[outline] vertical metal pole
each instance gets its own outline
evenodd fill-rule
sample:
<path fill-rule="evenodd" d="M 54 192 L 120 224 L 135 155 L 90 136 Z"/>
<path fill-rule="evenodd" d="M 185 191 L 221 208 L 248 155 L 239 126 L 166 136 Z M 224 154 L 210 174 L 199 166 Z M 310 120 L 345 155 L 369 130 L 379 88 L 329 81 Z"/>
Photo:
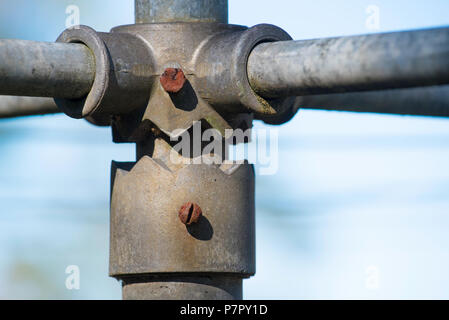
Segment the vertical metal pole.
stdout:
<path fill-rule="evenodd" d="M 176 22 L 209 22 L 228 23 L 228 0 L 135 0 L 135 19 L 136 23 L 153 23 Z"/>
<path fill-rule="evenodd" d="M 123 299 L 242 299 L 242 279 L 254 275 L 254 175 L 252 167 L 246 164 L 233 172 L 213 166 L 191 164 L 182 168 L 176 167 L 164 170 L 172 164 L 167 162 L 169 146 L 157 139 L 146 141 L 152 146 L 148 152 L 143 152 L 142 143 L 138 144 L 137 163 L 130 168 L 128 164 L 113 163 L 112 179 L 113 191 L 111 202 L 111 275 L 123 274 Z M 136 23 L 175 23 L 179 22 L 198 23 L 203 22 L 228 23 L 228 0 L 135 0 Z M 192 201 L 200 204 L 203 210 L 203 218 L 196 225 L 186 226 L 180 223 L 177 213 L 183 201 Z M 153 150 L 155 144 L 158 151 Z"/>

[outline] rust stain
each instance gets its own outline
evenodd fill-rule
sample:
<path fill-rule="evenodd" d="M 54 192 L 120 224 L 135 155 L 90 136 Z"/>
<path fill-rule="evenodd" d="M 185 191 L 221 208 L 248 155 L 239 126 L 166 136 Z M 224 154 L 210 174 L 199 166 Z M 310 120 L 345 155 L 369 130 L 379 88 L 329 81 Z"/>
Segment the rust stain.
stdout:
<path fill-rule="evenodd" d="M 184 73 L 182 69 L 176 68 L 167 68 L 161 76 L 160 78 L 160 82 L 165 91 L 171 93 L 176 93 L 180 91 L 183 87 L 186 81 L 186 79 Z"/>
<path fill-rule="evenodd" d="M 196 203 L 188 202 L 184 204 L 180 207 L 179 213 L 179 217 L 182 223 L 186 225 L 190 225 L 190 224 L 198 222 L 198 221 L 202 215 L 202 210 Z"/>

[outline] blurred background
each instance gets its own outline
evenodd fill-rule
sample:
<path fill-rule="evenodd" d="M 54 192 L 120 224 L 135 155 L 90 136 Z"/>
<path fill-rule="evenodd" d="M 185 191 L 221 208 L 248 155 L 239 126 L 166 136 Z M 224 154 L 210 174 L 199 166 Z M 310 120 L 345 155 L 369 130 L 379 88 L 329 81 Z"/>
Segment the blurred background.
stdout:
<path fill-rule="evenodd" d="M 244 282 L 244 298 L 249 299 L 308 299 L 449 298 L 449 119 L 318 111 L 301 111 L 293 120 L 279 128 L 279 170 L 274 176 L 257 176 L 256 195 L 257 217 L 257 274 Z M 112 144 L 110 129 L 93 126 L 83 120 L 74 120 L 62 114 L 0 120 L 0 299 L 120 299 L 121 285 L 108 276 L 109 204 L 109 173 L 111 160 L 126 161 L 135 160 L 133 144 Z M 313 0 L 230 0 L 230 23 L 252 25 L 265 22 L 276 24 L 289 32 L 294 39 L 303 39 L 380 32 L 449 25 L 449 0 Z M 81 23 L 105 32 L 115 25 L 134 23 L 134 5 L 132 0 L 38 0 L 0 1 L 0 37 L 52 41 L 65 29 L 67 5 L 79 5 Z M 66 268 L 69 264 L 80 267 L 80 290 L 66 290 Z M 378 8 L 379 25 L 368 23 L 372 4 Z"/>

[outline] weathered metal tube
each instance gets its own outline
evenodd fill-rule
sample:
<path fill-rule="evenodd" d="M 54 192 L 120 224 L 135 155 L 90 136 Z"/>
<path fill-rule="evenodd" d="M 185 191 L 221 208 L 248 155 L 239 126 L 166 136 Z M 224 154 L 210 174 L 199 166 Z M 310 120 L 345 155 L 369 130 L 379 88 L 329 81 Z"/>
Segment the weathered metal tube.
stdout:
<path fill-rule="evenodd" d="M 82 97 L 89 92 L 95 76 L 95 63 L 93 55 L 85 45 L 76 43 L 68 44 L 6 39 L 0 39 L 0 95 L 9 95 L 67 98 L 73 99 Z"/>
<path fill-rule="evenodd" d="M 53 99 L 50 98 L 32 97 L 0 96 L 0 118 L 7 118 L 24 116 L 35 115 L 39 115 L 59 113 L 61 112 L 56 105 Z"/>
<path fill-rule="evenodd" d="M 182 157 L 174 155 L 171 146 L 164 139 L 156 139 L 150 143 L 152 156 L 138 153 L 139 160 L 135 163 L 112 162 L 112 169 L 110 236 L 110 259 L 109 274 L 114 277 L 123 281 L 123 298 L 131 299 L 242 299 L 242 280 L 255 274 L 255 218 L 254 195 L 254 168 L 248 163 L 216 166 L 205 164 L 181 164 Z M 197 222 L 187 225 L 180 221 L 179 212 L 185 202 L 195 203 L 202 208 L 202 214 Z M 221 195 L 218 199 L 215 194 Z"/>
<path fill-rule="evenodd" d="M 141 0 L 135 0 L 135 19 L 136 23 L 153 23 L 176 22 L 211 22 L 228 23 L 228 0 Z"/>
<path fill-rule="evenodd" d="M 435 86 L 377 91 L 346 93 L 340 93 L 317 95 L 311 95 L 303 96 L 298 98 L 298 107 L 302 109 L 313 109 L 343 111 L 381 113 L 428 116 L 449 117 L 449 86 Z M 61 112 L 54 102 L 52 98 L 27 97 L 5 96 L 0 96 L 0 118 L 6 118 L 26 116 L 52 114 Z"/>
<path fill-rule="evenodd" d="M 357 36 L 299 41 L 290 41 L 271 43 L 262 43 L 253 50 L 248 61 L 248 76 L 252 87 L 257 93 L 266 98 L 312 94 L 334 93 L 401 88 L 436 85 L 449 83 L 449 27 L 423 30 Z"/>
<path fill-rule="evenodd" d="M 88 93 L 79 99 L 67 99 L 55 98 L 56 103 L 60 109 L 68 115 L 75 118 L 82 118 L 92 116 L 97 119 L 101 118 L 106 119 L 113 115 L 128 113 L 138 108 L 146 105 L 149 98 L 151 85 L 154 79 L 153 62 L 148 48 L 143 40 L 129 34 L 121 33 L 103 33 L 86 26 L 81 25 L 76 28 L 68 28 L 58 37 L 57 42 L 65 45 L 70 44 L 82 43 L 91 51 L 95 61 L 95 77 Z M 110 121 L 100 121 L 105 124 Z"/>
<path fill-rule="evenodd" d="M 242 279 L 236 277 L 213 274 L 204 276 L 198 275 L 191 275 L 187 276 L 177 275 L 163 275 L 159 275 L 138 280 L 134 279 L 126 279 L 122 280 L 123 291 L 122 296 L 124 300 L 240 300 L 243 298 L 242 289 Z"/>
<path fill-rule="evenodd" d="M 434 116 L 449 117 L 449 85 L 443 86 L 435 86 L 377 91 L 346 93 L 340 93 L 320 95 L 311 95 L 298 97 L 298 107 L 304 109 L 314 109 L 380 113 L 410 115 Z"/>

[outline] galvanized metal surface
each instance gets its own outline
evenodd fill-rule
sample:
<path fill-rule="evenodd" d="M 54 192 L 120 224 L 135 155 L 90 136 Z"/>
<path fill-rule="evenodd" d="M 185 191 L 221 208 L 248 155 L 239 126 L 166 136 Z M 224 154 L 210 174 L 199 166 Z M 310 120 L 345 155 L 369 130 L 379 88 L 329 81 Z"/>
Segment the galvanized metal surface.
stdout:
<path fill-rule="evenodd" d="M 188 276 L 172 275 L 168 277 L 160 275 L 145 280 L 141 282 L 135 282 L 125 279 L 123 282 L 123 289 L 122 296 L 124 300 L 145 300 L 147 299 L 156 300 L 242 300 L 242 279 L 233 277 L 212 275 L 210 276 L 196 276 L 192 275 Z"/>
<path fill-rule="evenodd" d="M 244 33 L 245 27 L 221 25 L 215 22 L 227 23 L 227 1 L 176 0 L 172 1 L 136 0 L 136 23 L 148 22 L 160 24 L 125 26 L 112 29 L 112 34 L 127 33 L 145 40 L 151 50 L 150 56 L 154 64 L 154 79 L 158 79 L 169 68 L 181 69 L 185 78 L 182 85 L 174 91 L 165 81 L 153 81 L 150 100 L 144 108 L 114 118 L 113 125 L 114 142 L 137 141 L 137 163 L 125 164 L 113 163 L 111 201 L 111 237 L 110 274 L 124 281 L 123 294 L 124 299 L 242 299 L 242 279 L 255 273 L 254 174 L 252 167 L 246 164 L 217 166 L 213 165 L 176 164 L 169 158 L 173 151 L 165 139 L 174 136 L 174 131 L 181 129 L 188 130 L 195 121 L 203 120 L 221 132 L 248 122 L 251 117 L 248 111 L 239 107 L 238 112 L 246 112 L 248 116 L 232 113 L 231 102 L 224 112 L 207 94 L 207 90 L 215 90 L 205 85 L 196 83 L 199 78 L 198 60 L 203 62 L 209 50 L 204 49 L 212 40 L 219 47 L 229 49 L 237 44 L 230 42 L 220 42 L 218 38 L 224 35 Z M 180 208 L 187 202 L 194 202 L 203 211 L 197 222 L 185 226 L 178 217 Z M 232 78 L 229 74 L 228 57 L 222 53 L 221 57 L 214 57 L 215 65 L 207 65 L 203 72 L 216 70 L 226 79 L 222 84 Z M 236 97 L 233 91 L 228 91 L 229 96 L 234 96 L 237 105 L 243 105 L 240 100 L 241 90 Z M 246 58 L 239 58 L 245 61 L 245 67 L 241 70 L 246 78 Z M 241 53 L 247 57 L 252 47 Z M 172 22 L 204 22 L 200 23 L 176 23 Z M 221 86 L 221 93 L 227 89 Z"/>
<path fill-rule="evenodd" d="M 196 87 L 201 88 L 200 95 L 222 112 L 254 112 L 256 118 L 265 120 L 265 117 L 274 117 L 281 118 L 294 106 L 294 98 L 285 97 L 267 100 L 255 93 L 250 86 L 247 73 L 247 65 L 248 57 L 253 49 L 260 43 L 287 40 L 291 40 L 290 36 L 283 30 L 275 26 L 267 24 L 260 24 L 243 31 L 217 35 L 204 44 L 201 49 L 201 53 L 196 56 Z"/>
<path fill-rule="evenodd" d="M 36 52 L 37 59 L 29 64 L 37 63 L 46 55 L 49 59 L 37 69 L 24 69 L 14 81 L 22 83 L 22 74 L 31 81 L 25 94 L 46 89 L 47 82 L 60 81 L 73 96 L 68 96 L 59 89 L 53 93 L 60 107 L 69 115 L 76 118 L 85 117 L 96 123 L 105 124 L 112 122 L 115 142 L 137 142 L 137 163 L 113 163 L 111 178 L 111 214 L 110 275 L 123 281 L 123 298 L 131 299 L 242 299 L 242 279 L 255 274 L 254 170 L 249 164 L 232 165 L 185 164 L 182 157 L 174 153 L 169 141 L 178 129 L 189 130 L 195 120 L 203 120 L 221 132 L 251 121 L 251 113 L 267 122 L 280 123 L 287 121 L 295 114 L 297 106 L 304 107 L 319 104 L 319 96 L 290 97 L 311 93 L 368 90 L 448 83 L 448 29 L 293 42 L 266 43 L 291 39 L 285 32 L 275 26 L 261 25 L 251 28 L 227 25 L 227 1 L 189 0 L 136 0 L 136 22 L 145 24 L 116 27 L 109 33 L 98 33 L 87 27 L 67 30 L 57 39 L 65 44 L 55 44 L 63 53 L 72 48 L 80 51 L 73 65 L 69 63 L 67 69 L 59 69 L 62 61 L 66 64 L 73 52 L 64 57 L 52 58 L 53 50 L 44 46 Z M 158 80 L 167 68 L 182 69 L 185 77 L 178 89 L 165 85 Z M 63 73 L 35 88 L 33 71 L 43 80 L 47 65 Z M 195 208 L 197 222 L 189 223 L 194 210 L 179 218 L 180 208 Z M 398 113 L 407 104 L 400 99 Z M 79 62 L 88 71 L 74 68 Z M 14 75 L 15 70 L 5 69 L 7 73 Z M 321 98 L 340 101 L 327 95 Z M 342 95 L 341 105 L 347 105 Z"/>
<path fill-rule="evenodd" d="M 72 35 L 85 33 L 85 27 L 67 31 L 64 35 L 66 42 L 91 41 L 90 47 L 95 56 L 96 64 L 89 49 L 77 42 L 67 45 L 16 40 L 0 40 L 0 53 L 3 63 L 0 67 L 0 93 L 13 94 L 66 97 L 71 99 L 56 99 L 62 110 L 75 118 L 90 116 L 92 122 L 109 125 L 111 115 L 122 114 L 146 106 L 154 83 L 164 66 L 186 66 L 192 100 L 199 100 L 195 111 L 182 109 L 186 106 L 170 108 L 161 107 L 164 113 L 161 118 L 153 107 L 148 118 L 169 133 L 175 129 L 188 127 L 193 120 L 204 119 L 222 132 L 231 126 L 216 113 L 244 112 L 242 106 L 266 122 L 278 124 L 289 120 L 294 114 L 295 98 L 264 99 L 251 90 L 251 86 L 266 97 L 313 93 L 367 90 L 448 83 L 448 28 L 332 39 L 257 44 L 261 42 L 288 39 L 288 35 L 272 26 L 258 26 L 245 31 L 243 27 L 214 24 L 180 24 L 126 26 L 115 28 L 112 34 L 91 32 L 90 37 Z M 385 92 L 385 98 L 371 100 L 375 95 L 355 94 L 353 104 L 358 111 L 445 116 L 444 97 L 435 98 L 436 89 L 427 93 L 437 106 L 411 108 L 415 96 L 393 98 L 398 91 Z M 326 102 L 322 109 L 340 109 L 344 97 L 331 95 L 328 99 L 339 99 L 336 106 Z M 321 97 L 309 97 L 295 101 L 302 104 L 306 101 L 320 102 Z M 391 108 L 374 107 L 385 99 Z M 143 41 L 130 35 L 142 36 L 152 44 L 149 48 Z M 249 81 L 246 75 L 246 58 L 252 50 L 248 64 Z M 35 109 L 37 113 L 47 113 L 45 108 L 41 111 Z M 91 72 L 95 63 L 96 76 Z M 292 60 L 299 61 L 296 69 Z"/>
<path fill-rule="evenodd" d="M 161 131 L 171 137 L 176 130 L 190 128 L 193 122 L 204 119 L 213 127 L 223 133 L 227 129 L 231 129 L 230 124 L 206 101 L 202 98 L 201 89 L 195 86 L 196 75 L 194 58 L 203 42 L 207 42 L 212 35 L 242 30 L 242 27 L 231 26 L 213 23 L 172 23 L 168 24 L 150 24 L 121 26 L 112 29 L 112 34 L 131 34 L 146 40 L 150 45 L 151 52 L 149 56 L 152 58 L 154 68 L 153 73 L 154 79 L 150 99 L 145 105 L 146 109 L 138 122 L 150 121 L 156 125 Z M 159 80 L 160 76 L 165 72 L 166 68 L 181 68 L 187 79 L 186 83 L 181 91 L 175 94 L 166 93 Z M 117 126 L 123 127 L 122 123 Z"/>
<path fill-rule="evenodd" d="M 3 96 L 0 96 L 0 118 L 7 118 L 24 116 L 35 115 L 39 115 L 59 113 L 61 112 L 51 98 L 31 97 Z"/>
<path fill-rule="evenodd" d="M 135 17 L 136 23 L 153 23 L 176 22 L 209 22 L 228 23 L 228 0 L 135 0 Z"/>
<path fill-rule="evenodd" d="M 291 41 L 261 44 L 254 49 L 248 60 L 248 74 L 252 88 L 261 95 L 267 98 L 294 95 L 388 89 L 444 84 L 449 82 L 449 28 L 433 29 L 347 37 L 300 41 Z"/>
<path fill-rule="evenodd" d="M 266 100 L 254 93 L 249 84 L 246 71 L 247 58 L 254 46 L 261 42 L 290 39 L 286 33 L 277 27 L 269 25 L 260 25 L 247 29 L 246 27 L 213 23 L 172 23 L 168 24 L 150 24 L 121 26 L 113 29 L 112 34 L 128 33 L 145 40 L 149 45 L 154 68 L 154 78 L 158 79 L 169 68 L 182 69 L 187 81 L 178 93 L 168 93 L 158 81 L 153 81 L 150 99 L 142 120 L 149 120 L 167 135 L 172 136 L 174 131 L 191 128 L 193 121 L 204 120 L 223 134 L 226 129 L 236 128 L 232 122 L 236 114 L 253 112 L 256 118 L 262 118 L 267 121 L 265 117 L 276 117 L 286 122 L 289 118 L 285 117 L 294 106 L 295 98 L 286 98 Z M 120 123 L 117 127 L 123 127 Z"/>
<path fill-rule="evenodd" d="M 78 99 L 55 99 L 56 104 L 68 115 L 77 118 L 97 115 L 104 116 L 110 116 L 116 114 L 127 113 L 139 107 L 145 106 L 149 98 L 152 82 L 153 68 L 150 54 L 143 41 L 129 34 L 122 34 L 98 33 L 94 30 L 86 26 L 80 26 L 72 28 L 66 30 L 58 37 L 57 41 L 69 44 L 75 42 L 85 44 L 93 53 L 95 60 L 95 79 L 87 95 Z"/>
<path fill-rule="evenodd" d="M 298 98 L 298 107 L 302 109 L 310 109 L 333 110 L 360 112 L 384 113 L 391 114 L 414 115 L 432 116 L 449 117 L 449 86 L 435 86 L 377 91 L 329 94 L 325 95 L 313 95 L 303 96 Z"/>
<path fill-rule="evenodd" d="M 68 44 L 41 42 L 22 40 L 0 39 L 0 95 L 13 95 L 47 97 L 79 98 L 87 94 L 94 80 L 95 61 L 89 49 L 81 43 Z"/>
<path fill-rule="evenodd" d="M 249 277 L 255 273 L 255 228 L 254 205 L 254 168 L 248 164 L 218 165 L 177 163 L 186 160 L 178 156 L 172 159 L 176 154 L 165 141 L 157 138 L 152 158 L 143 155 L 137 163 L 113 163 L 112 176 L 111 211 L 110 275 L 120 279 L 129 276 L 167 273 L 226 274 L 241 278 Z M 197 223 L 186 226 L 179 220 L 178 211 L 185 202 L 195 202 L 202 208 L 202 215 Z"/>
<path fill-rule="evenodd" d="M 297 98 L 296 108 L 306 109 L 329 110 L 394 114 L 449 117 L 449 86 L 445 85 L 435 86 L 363 92 L 341 93 L 322 95 L 308 95 Z M 60 113 L 61 111 L 51 98 L 6 96 L 0 96 L 0 118 L 7 118 L 25 116 L 40 115 Z M 248 124 L 251 119 L 247 119 Z M 93 122 L 90 118 L 86 119 Z"/>

